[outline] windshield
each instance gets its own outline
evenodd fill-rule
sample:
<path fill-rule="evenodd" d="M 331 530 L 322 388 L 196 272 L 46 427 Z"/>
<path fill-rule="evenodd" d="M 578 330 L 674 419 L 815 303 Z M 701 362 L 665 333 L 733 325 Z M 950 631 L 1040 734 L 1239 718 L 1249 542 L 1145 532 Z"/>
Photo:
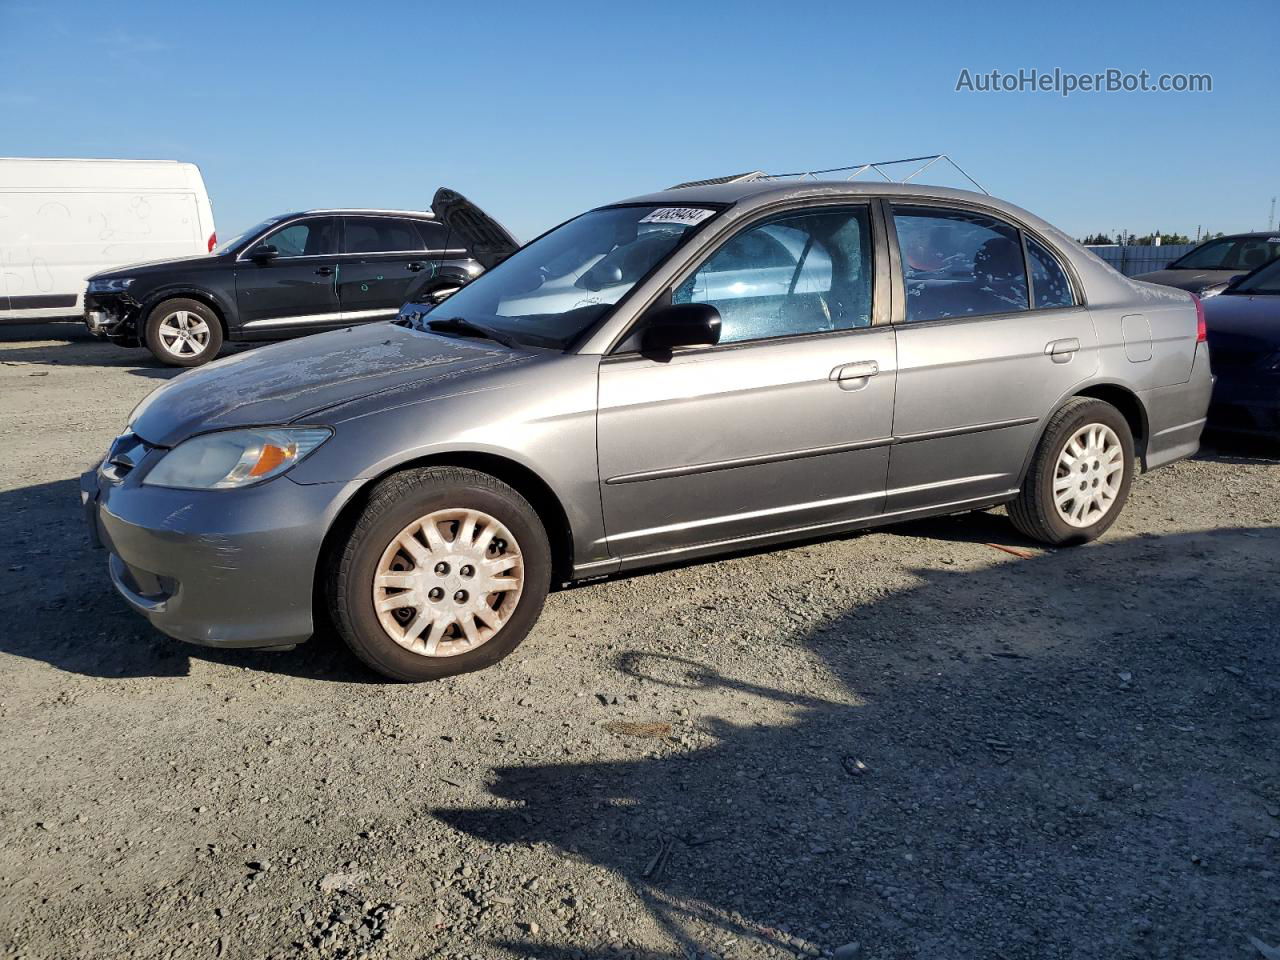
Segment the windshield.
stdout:
<path fill-rule="evenodd" d="M 461 320 L 532 344 L 564 348 L 597 322 L 641 280 L 718 211 L 704 207 L 628 206 L 593 210 L 557 228 L 524 247 L 489 272 L 483 274 L 419 319 L 420 323 Z"/>
<path fill-rule="evenodd" d="M 1280 236 L 1268 237 L 1227 237 L 1206 242 L 1169 265 L 1168 269 L 1232 270 L 1247 272 L 1251 271 L 1280 256 Z"/>
<path fill-rule="evenodd" d="M 261 222 L 249 229 L 241 232 L 221 244 L 214 250 L 214 254 L 223 254 L 229 252 L 246 239 L 256 235 L 263 231 L 273 224 L 279 222 L 282 217 L 272 217 Z"/>
<path fill-rule="evenodd" d="M 1233 294 L 1274 295 L 1280 294 L 1280 259 L 1253 274 L 1238 281 L 1226 291 Z"/>

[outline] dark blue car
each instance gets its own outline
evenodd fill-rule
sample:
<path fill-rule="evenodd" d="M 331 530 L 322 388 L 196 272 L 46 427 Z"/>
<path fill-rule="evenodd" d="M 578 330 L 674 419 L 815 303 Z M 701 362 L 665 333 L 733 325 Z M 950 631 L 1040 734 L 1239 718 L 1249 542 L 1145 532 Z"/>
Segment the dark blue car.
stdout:
<path fill-rule="evenodd" d="M 1222 431 L 1280 438 L 1280 261 L 1274 261 L 1238 280 L 1220 295 L 1204 301 L 1212 368 L 1217 378 L 1209 412 L 1209 426 Z"/>

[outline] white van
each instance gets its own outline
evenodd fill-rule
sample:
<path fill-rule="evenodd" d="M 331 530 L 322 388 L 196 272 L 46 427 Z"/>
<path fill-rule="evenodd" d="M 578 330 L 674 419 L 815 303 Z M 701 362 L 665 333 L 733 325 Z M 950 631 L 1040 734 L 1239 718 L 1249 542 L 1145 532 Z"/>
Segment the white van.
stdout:
<path fill-rule="evenodd" d="M 208 253 L 217 245 L 211 206 L 200 171 L 195 164 L 171 161 L 0 158 L 0 323 L 79 316 L 82 310 L 87 277 L 100 271 L 139 262 Z"/>

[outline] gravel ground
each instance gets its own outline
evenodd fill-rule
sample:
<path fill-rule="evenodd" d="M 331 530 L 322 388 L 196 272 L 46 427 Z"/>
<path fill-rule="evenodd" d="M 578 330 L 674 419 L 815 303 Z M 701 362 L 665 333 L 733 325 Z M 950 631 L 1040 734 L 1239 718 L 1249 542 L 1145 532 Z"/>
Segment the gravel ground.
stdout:
<path fill-rule="evenodd" d="M 184 646 L 155 632 L 117 599 L 81 527 L 75 477 L 101 454 L 132 406 L 170 372 L 151 366 L 146 355 L 87 340 L 68 329 L 0 328 L 0 624 L 0 952 L 6 957 L 684 957 L 1035 958 L 1247 958 L 1280 941 L 1280 467 L 1275 449 L 1225 446 L 1137 481 L 1126 513 L 1100 543 L 1054 552 L 1020 541 L 1000 512 L 974 514 L 594 584 L 553 594 L 540 624 L 516 655 L 492 670 L 424 686 L 383 685 L 325 635 L 289 653 L 217 652 Z"/>

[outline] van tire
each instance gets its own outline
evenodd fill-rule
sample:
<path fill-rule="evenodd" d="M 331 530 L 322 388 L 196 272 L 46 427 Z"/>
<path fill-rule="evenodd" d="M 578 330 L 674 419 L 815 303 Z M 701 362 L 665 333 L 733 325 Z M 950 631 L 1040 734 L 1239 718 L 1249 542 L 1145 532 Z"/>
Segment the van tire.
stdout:
<path fill-rule="evenodd" d="M 208 362 L 216 357 L 221 349 L 224 337 L 221 320 L 212 309 L 200 301 L 188 298 L 172 298 L 161 302 L 151 309 L 147 317 L 143 333 L 144 343 L 156 359 L 169 366 L 194 367 Z"/>

